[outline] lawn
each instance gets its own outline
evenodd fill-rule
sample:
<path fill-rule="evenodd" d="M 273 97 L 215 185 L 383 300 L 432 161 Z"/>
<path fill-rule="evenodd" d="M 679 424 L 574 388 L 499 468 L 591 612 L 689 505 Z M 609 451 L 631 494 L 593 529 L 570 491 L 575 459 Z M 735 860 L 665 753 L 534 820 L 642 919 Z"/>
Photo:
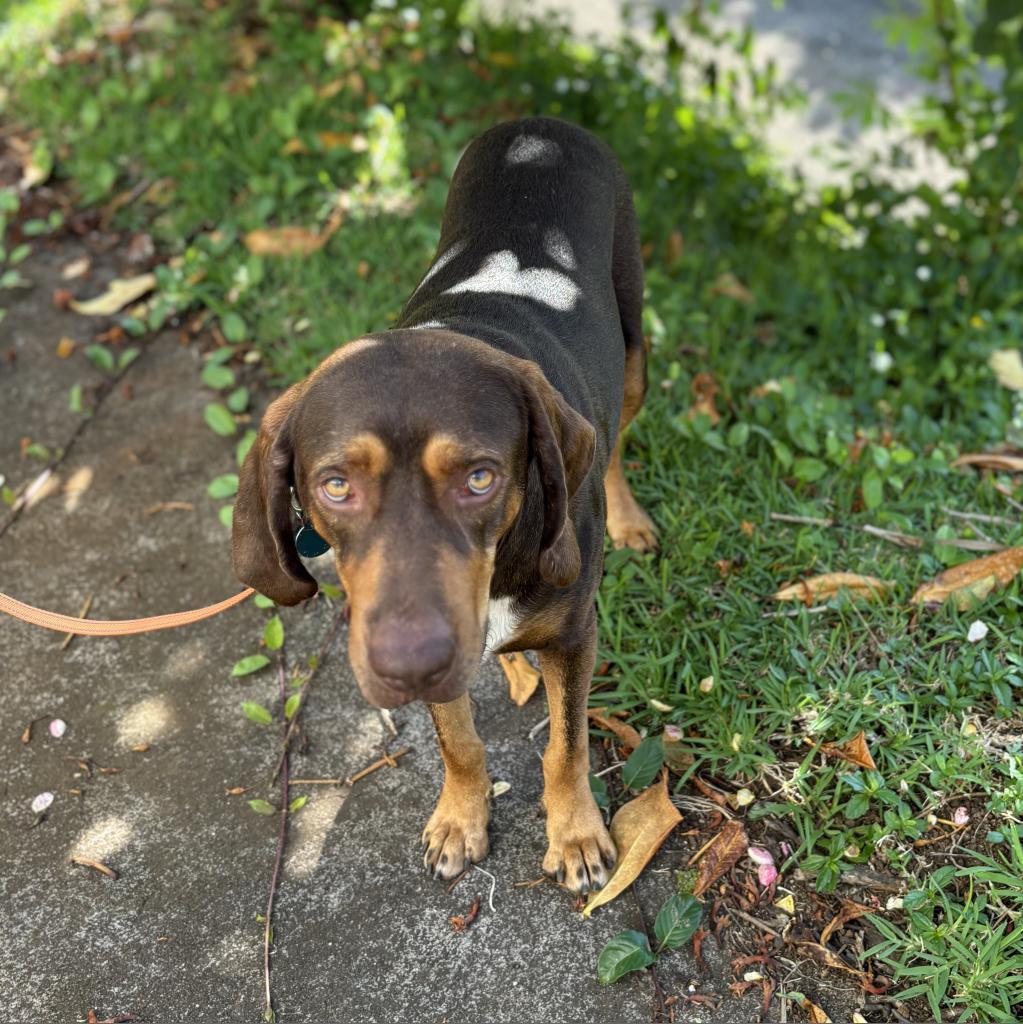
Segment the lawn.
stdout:
<path fill-rule="evenodd" d="M 234 424 L 250 398 L 236 387 L 240 369 L 258 362 L 262 383 L 272 388 L 297 380 L 346 339 L 387 327 L 431 260 L 449 175 L 464 144 L 495 120 L 539 112 L 586 125 L 616 149 L 633 183 L 646 260 L 651 390 L 629 433 L 626 458 L 636 493 L 661 530 L 657 555 L 609 551 L 598 606 L 601 645 L 591 704 L 622 713 L 647 736 L 678 726 L 686 753 L 671 780 L 676 792 L 752 793 L 742 810 L 750 836 L 773 851 L 780 871 L 829 894 L 860 869 L 904 880 L 906 895 L 879 894 L 865 963 L 891 980 L 908 1013 L 995 1022 L 1023 1015 L 1023 831 L 1023 672 L 1020 582 L 983 570 L 952 601 L 914 603 L 915 590 L 949 568 L 1022 543 L 1023 491 L 1011 461 L 955 466 L 962 454 L 1013 450 L 1023 439 L 1023 370 L 994 372 L 991 356 L 1018 346 L 1023 322 L 1019 131 L 1009 114 L 980 116 L 981 92 L 930 109 L 917 131 L 965 171 L 949 191 L 888 184 L 892 153 L 816 196 L 779 172 L 756 139 L 756 123 L 783 97 L 734 40 L 729 74 L 694 74 L 684 40 L 662 25 L 657 79 L 645 78 L 633 44 L 604 48 L 573 41 L 558 24 L 486 25 L 457 3 L 411 7 L 211 2 L 122 6 L 86 20 L 72 5 L 12 3 L 0 32 L 0 65 L 10 119 L 36 128 L 30 166 L 69 181 L 79 202 L 127 231 L 148 232 L 167 259 L 157 270 L 158 292 L 143 316 L 124 316 L 129 334 L 200 316 L 219 330 L 222 344 L 195 385 L 210 390 L 210 425 L 243 448 L 252 436 Z M 17 285 L 17 246 L 62 229 L 62 219 L 41 217 L 30 196 L 7 192 L 8 247 L 0 253 L 0 285 Z M 771 597 L 787 584 L 838 571 L 877 578 L 868 601 L 847 590 L 784 602 Z M 219 477 L 228 496 L 236 452 L 226 441 Z M 848 756 L 861 733 L 875 767 Z M 302 252 L 277 256 L 282 225 Z"/>

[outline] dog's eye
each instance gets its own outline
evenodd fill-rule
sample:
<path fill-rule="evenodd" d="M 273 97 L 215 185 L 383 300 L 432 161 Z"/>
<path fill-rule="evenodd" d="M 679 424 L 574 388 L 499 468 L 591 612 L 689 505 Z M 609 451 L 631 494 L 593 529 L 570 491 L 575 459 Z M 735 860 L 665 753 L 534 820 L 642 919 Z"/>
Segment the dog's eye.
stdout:
<path fill-rule="evenodd" d="M 334 477 L 325 481 L 322 486 L 324 492 L 328 499 L 333 502 L 342 502 L 347 499 L 350 493 L 351 487 L 350 483 L 346 479 L 339 477 Z"/>
<path fill-rule="evenodd" d="M 488 469 L 482 468 L 476 470 L 469 474 L 466 481 L 466 489 L 471 493 L 477 495 L 483 495 L 490 491 L 494 484 L 495 480 L 495 476 L 494 472 Z"/>

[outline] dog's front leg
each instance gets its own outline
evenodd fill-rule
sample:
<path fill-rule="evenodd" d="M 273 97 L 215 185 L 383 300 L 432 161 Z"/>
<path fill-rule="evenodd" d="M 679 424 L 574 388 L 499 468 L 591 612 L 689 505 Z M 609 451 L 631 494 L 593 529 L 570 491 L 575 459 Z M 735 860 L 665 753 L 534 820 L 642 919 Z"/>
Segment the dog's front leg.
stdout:
<path fill-rule="evenodd" d="M 438 803 L 422 835 L 422 841 L 427 847 L 423 863 L 437 878 L 452 879 L 470 865 L 483 859 L 488 851 L 487 827 L 489 822 L 491 785 L 486 769 L 484 747 L 474 727 L 468 693 L 448 703 L 428 705 L 437 732 L 438 742 L 445 768 L 444 782 Z"/>
<path fill-rule="evenodd" d="M 601 888 L 606 882 L 616 859 L 615 849 L 589 786 L 589 752 L 586 707 L 596 656 L 596 624 L 592 616 L 581 642 L 573 647 L 550 647 L 538 653 L 550 710 L 550 740 L 543 759 L 548 847 L 543 863 L 543 871 L 577 894 Z"/>

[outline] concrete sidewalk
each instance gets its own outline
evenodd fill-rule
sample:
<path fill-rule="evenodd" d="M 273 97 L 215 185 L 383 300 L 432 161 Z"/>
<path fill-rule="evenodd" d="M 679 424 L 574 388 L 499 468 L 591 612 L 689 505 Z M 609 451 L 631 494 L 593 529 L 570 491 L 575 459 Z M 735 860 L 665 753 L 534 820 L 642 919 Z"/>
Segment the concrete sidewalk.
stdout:
<path fill-rule="evenodd" d="M 131 1014 L 152 1022 L 259 1020 L 262 1004 L 261 925 L 274 856 L 277 819 L 252 812 L 246 800 L 265 796 L 277 749 L 277 730 L 253 725 L 240 712 L 243 699 L 274 705 L 277 684 L 270 668 L 238 681 L 229 674 L 236 659 L 256 651 L 267 614 L 248 602 L 220 617 L 180 630 L 121 639 L 77 638 L 63 651 L 60 636 L 10 620 L 0 621 L 3 691 L 0 863 L 0 984 L 8 1019 L 19 1022 L 72 1021 Z M 351 788 L 305 787 L 310 802 L 294 816 L 274 920 L 273 985 L 280 1021 L 644 1021 L 652 1018 L 656 996 L 647 971 L 605 989 L 594 980 L 598 951 L 620 929 L 648 927 L 690 852 L 681 839 L 667 844 L 634 891 L 585 921 L 556 887 L 515 888 L 512 883 L 537 879 L 545 843 L 539 804 L 543 735 L 527 735 L 547 712 L 540 693 L 522 710 L 510 703 L 501 673 L 488 662 L 474 692 L 493 777 L 511 784 L 495 805 L 488 875 L 471 873 L 449 894 L 423 872 L 417 839 L 440 789 L 440 763 L 426 710 L 418 705 L 395 712 L 396 738 L 358 694 L 345 661 L 343 633 L 316 678 L 304 717 L 308 748 L 293 759 L 296 778 L 345 777 L 392 749 L 412 747 L 397 767 L 379 770 Z M 9 311 L 14 358 L 0 367 L 0 467 L 15 485 L 40 470 L 17 457 L 20 437 L 71 451 L 57 468 L 61 488 L 92 473 L 88 488 L 76 496 L 60 489 L 17 518 L 0 538 L 0 588 L 30 603 L 73 614 L 92 592 L 92 618 L 133 617 L 204 605 L 235 592 L 226 532 L 205 489 L 209 479 L 232 468 L 232 445 L 204 427 L 199 347 L 183 345 L 174 329 L 145 341 L 143 353 L 86 422 L 67 411 L 67 389 L 73 381 L 98 382 L 82 355 L 59 361 L 53 350 L 62 334 L 85 341 L 104 326 L 52 308 L 61 267 L 84 252 L 79 242 L 61 242 L 29 259 L 23 271 L 34 284 Z M 693 1004 L 676 1020 L 748 1022 L 759 999 L 728 997 L 729 959 L 710 938 L 704 945 L 705 968 L 680 950 L 658 974 L 666 990 L 724 994 L 720 1010 Z M 338 609 L 322 599 L 284 614 L 288 662 L 300 665 L 318 648 Z M 452 932 L 448 918 L 467 911 L 476 893 L 484 897 L 480 917 L 463 935 Z M 95 255 L 91 295 L 120 270 L 115 256 Z M 69 861 L 72 854 L 101 862 L 118 873 L 116 881 Z M 44 790 L 56 796 L 39 823 L 29 805 Z M 47 732 L 51 716 L 69 723 L 61 740 Z M 146 511 L 169 501 L 191 503 L 195 510 Z M 22 743 L 22 730 L 34 719 L 31 742 Z"/>

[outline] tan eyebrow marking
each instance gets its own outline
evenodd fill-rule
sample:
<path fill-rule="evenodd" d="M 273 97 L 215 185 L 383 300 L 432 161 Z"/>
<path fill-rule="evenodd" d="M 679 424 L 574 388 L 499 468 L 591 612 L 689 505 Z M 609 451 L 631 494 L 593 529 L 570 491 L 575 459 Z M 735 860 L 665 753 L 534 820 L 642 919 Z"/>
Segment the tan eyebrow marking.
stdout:
<path fill-rule="evenodd" d="M 365 432 L 357 435 L 347 442 L 344 447 L 344 458 L 347 464 L 357 467 L 372 476 L 382 476 L 391 466 L 391 453 L 384 441 L 377 434 Z"/>
<path fill-rule="evenodd" d="M 431 436 L 424 446 L 421 458 L 421 462 L 426 473 L 435 480 L 443 480 L 453 472 L 483 458 L 496 459 L 496 453 L 481 450 L 478 445 L 469 445 L 450 434 L 438 433 Z"/>

